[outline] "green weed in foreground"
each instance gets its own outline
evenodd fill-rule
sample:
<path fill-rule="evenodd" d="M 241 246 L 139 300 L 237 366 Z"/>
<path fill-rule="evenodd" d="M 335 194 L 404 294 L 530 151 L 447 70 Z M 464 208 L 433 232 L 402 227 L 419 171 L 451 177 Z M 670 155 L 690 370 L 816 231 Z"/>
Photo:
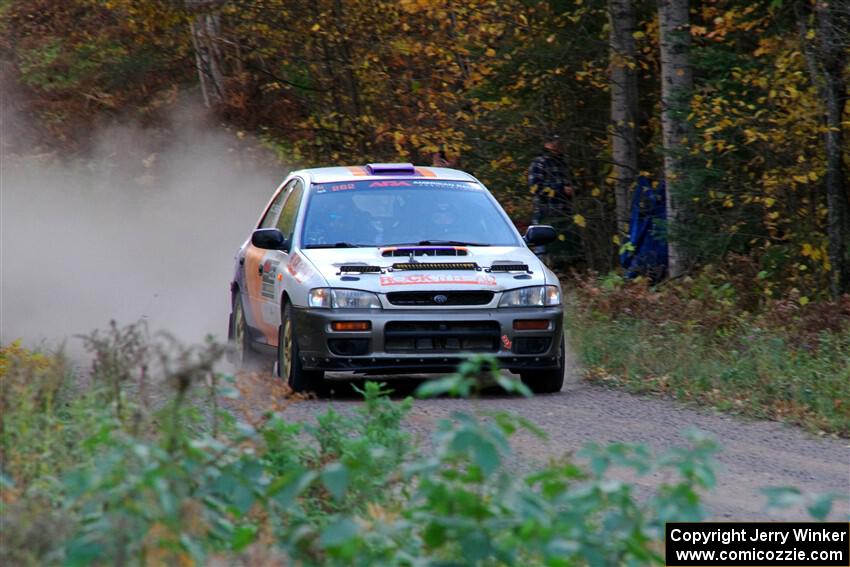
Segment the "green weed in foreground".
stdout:
<path fill-rule="evenodd" d="M 114 329 L 87 342 L 100 359 L 86 395 L 51 380 L 49 367 L 23 350 L 3 348 L 3 380 L 16 385 L 13 392 L 4 390 L 2 495 L 0 509 L 4 521 L 0 563 L 19 565 L 299 564 L 304 565 L 662 565 L 663 523 L 668 520 L 697 520 L 704 517 L 699 495 L 714 486 L 713 442 L 697 433 L 688 435 L 688 446 L 658 456 L 632 445 L 587 446 L 581 454 L 586 467 L 564 458 L 520 475 L 510 444 L 511 435 L 520 429 L 538 430 L 509 411 L 483 414 L 458 413 L 440 423 L 430 448 L 416 446 L 401 425 L 413 401 L 391 402 L 381 384 L 366 383 L 363 406 L 347 415 L 328 408 L 309 425 L 287 422 L 285 413 L 270 413 L 252 426 L 225 412 L 199 411 L 193 391 L 213 388 L 212 396 L 234 396 L 230 377 L 209 378 L 221 348 L 212 343 L 187 349 L 168 341 L 148 341 L 139 328 Z M 457 375 L 426 385 L 425 392 L 472 392 L 497 377 L 492 360 L 477 358 L 460 367 Z M 27 422 L 65 431 L 63 438 L 33 447 L 18 443 L 20 433 L 9 425 Z M 614 479 L 614 468 L 639 476 L 663 471 L 666 481 L 653 494 L 637 499 L 631 484 Z M 141 386 L 171 392 L 158 403 L 139 403 Z M 811 512 L 821 518 L 829 514 L 832 498 L 824 497 L 810 505 Z M 772 494 L 774 499 L 799 501 L 806 496 L 788 490 Z M 44 379 L 27 382 L 21 379 L 34 363 Z M 59 409 L 75 397 L 80 408 L 69 414 Z"/>
<path fill-rule="evenodd" d="M 756 417 L 790 421 L 810 428 L 850 437 L 850 319 L 841 327 L 814 332 L 806 321 L 797 322 L 789 315 L 780 325 L 742 311 L 730 300 L 690 301 L 678 304 L 670 292 L 654 293 L 638 284 L 605 286 L 604 281 L 591 296 L 582 291 L 572 299 L 566 320 L 571 344 L 588 379 L 623 386 L 632 391 L 661 393 Z"/>

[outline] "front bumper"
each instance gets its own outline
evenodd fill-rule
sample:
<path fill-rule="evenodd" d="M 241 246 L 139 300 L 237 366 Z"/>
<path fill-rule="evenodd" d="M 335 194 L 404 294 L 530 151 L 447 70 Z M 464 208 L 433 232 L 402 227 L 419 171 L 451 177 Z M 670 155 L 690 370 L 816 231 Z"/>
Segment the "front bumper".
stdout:
<path fill-rule="evenodd" d="M 502 367 L 514 371 L 558 367 L 563 330 L 563 307 L 538 308 L 345 310 L 295 308 L 295 326 L 303 368 L 311 370 L 334 370 L 373 373 L 419 373 L 452 371 L 470 353 L 487 353 L 498 359 Z M 333 331 L 332 322 L 370 321 L 371 329 L 367 331 Z M 516 330 L 513 326 L 517 320 L 546 321 L 546 329 Z"/>

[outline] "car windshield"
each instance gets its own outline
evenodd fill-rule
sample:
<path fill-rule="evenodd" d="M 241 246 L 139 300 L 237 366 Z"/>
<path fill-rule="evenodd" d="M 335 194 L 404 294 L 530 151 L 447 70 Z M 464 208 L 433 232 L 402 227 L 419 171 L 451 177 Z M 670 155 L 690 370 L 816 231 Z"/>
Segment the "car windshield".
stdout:
<path fill-rule="evenodd" d="M 426 245 L 517 246 L 519 242 L 511 226 L 483 187 L 474 182 L 429 180 L 365 180 L 314 185 L 305 216 L 301 237 L 303 248 L 410 245 Z"/>

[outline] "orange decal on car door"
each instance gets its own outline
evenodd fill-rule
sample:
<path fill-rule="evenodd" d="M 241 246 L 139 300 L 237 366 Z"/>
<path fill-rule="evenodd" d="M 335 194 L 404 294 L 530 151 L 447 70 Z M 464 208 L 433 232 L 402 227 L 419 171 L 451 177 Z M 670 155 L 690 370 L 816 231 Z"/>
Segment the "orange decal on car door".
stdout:
<path fill-rule="evenodd" d="M 249 306 L 248 306 L 255 328 L 261 331 L 266 338 L 268 344 L 276 345 L 278 332 L 276 326 L 270 324 L 265 320 L 260 303 L 265 300 L 262 295 L 262 270 L 265 256 L 267 251 L 249 244 L 245 256 L 245 279 L 248 290 Z"/>

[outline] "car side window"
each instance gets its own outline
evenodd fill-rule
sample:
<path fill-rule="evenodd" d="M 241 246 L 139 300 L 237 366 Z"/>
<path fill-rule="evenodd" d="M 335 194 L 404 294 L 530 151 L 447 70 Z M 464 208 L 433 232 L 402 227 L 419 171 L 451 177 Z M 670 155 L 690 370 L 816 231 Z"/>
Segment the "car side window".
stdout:
<path fill-rule="evenodd" d="M 276 225 L 288 241 L 291 241 L 294 231 L 297 214 L 303 193 L 304 186 L 300 180 L 295 180 L 295 185 L 289 193 L 290 193 L 284 204 Z"/>
<path fill-rule="evenodd" d="M 259 228 L 270 228 L 275 227 L 279 218 L 286 197 L 290 192 L 297 180 L 292 180 L 283 187 L 276 196 L 261 222 Z"/>

